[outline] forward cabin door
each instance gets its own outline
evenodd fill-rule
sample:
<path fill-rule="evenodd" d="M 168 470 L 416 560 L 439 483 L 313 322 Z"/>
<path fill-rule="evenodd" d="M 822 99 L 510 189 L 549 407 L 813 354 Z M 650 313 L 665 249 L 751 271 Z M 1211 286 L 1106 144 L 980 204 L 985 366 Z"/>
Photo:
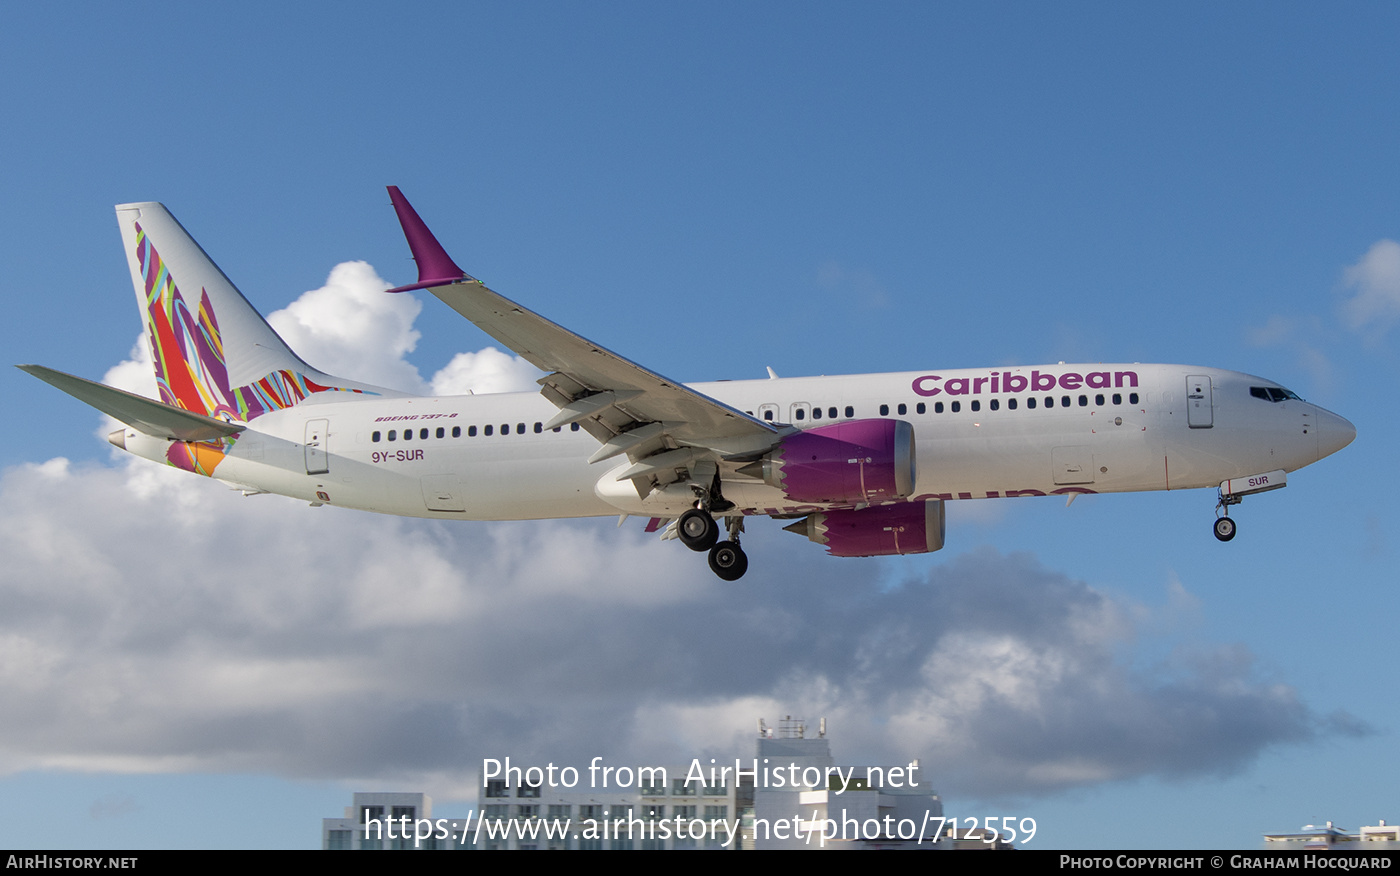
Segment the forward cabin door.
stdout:
<path fill-rule="evenodd" d="M 1187 380 L 1187 392 L 1188 424 L 1190 428 L 1211 428 L 1213 424 L 1213 391 L 1210 377 L 1206 375 L 1188 375 Z"/>
<path fill-rule="evenodd" d="M 328 468 L 327 438 L 328 434 L 328 419 L 315 419 L 307 422 L 305 432 L 305 459 L 306 471 L 307 475 L 327 473 Z"/>

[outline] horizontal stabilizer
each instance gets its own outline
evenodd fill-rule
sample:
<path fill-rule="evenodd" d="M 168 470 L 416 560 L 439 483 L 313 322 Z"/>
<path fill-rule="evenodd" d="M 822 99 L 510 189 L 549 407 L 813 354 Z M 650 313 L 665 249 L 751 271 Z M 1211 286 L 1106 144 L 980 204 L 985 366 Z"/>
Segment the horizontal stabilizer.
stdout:
<path fill-rule="evenodd" d="M 171 406 L 152 399 L 38 365 L 17 365 L 20 369 L 44 381 L 141 432 L 156 437 L 185 441 L 205 441 L 236 435 L 246 427 Z"/>

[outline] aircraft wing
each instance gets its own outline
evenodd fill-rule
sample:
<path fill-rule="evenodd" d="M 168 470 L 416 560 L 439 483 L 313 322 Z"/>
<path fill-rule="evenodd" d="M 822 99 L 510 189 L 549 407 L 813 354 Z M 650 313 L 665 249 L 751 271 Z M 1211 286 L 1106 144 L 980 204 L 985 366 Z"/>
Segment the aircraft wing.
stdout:
<path fill-rule="evenodd" d="M 545 427 L 552 428 L 576 422 L 605 445 L 591 458 L 593 462 L 625 452 L 634 463 L 682 447 L 705 449 L 702 458 L 755 458 L 772 447 L 787 430 L 736 409 L 645 368 L 537 314 L 495 292 L 457 267 L 396 187 L 388 189 L 419 269 L 419 282 L 392 290 L 426 289 L 517 354 L 548 374 L 540 380 L 542 394 L 561 410 Z M 654 471 L 625 476 L 656 475 Z"/>
<path fill-rule="evenodd" d="M 206 441 L 238 434 L 247 427 L 168 405 L 162 402 L 52 369 L 36 365 L 18 365 L 20 369 L 46 382 L 141 432 L 157 437 L 185 441 Z"/>

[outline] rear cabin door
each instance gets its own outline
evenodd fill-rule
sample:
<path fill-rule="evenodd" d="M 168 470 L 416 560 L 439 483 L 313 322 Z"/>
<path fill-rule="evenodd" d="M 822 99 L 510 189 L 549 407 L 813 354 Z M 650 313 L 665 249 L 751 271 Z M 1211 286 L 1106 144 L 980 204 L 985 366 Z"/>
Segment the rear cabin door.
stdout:
<path fill-rule="evenodd" d="M 314 419 L 307 422 L 305 433 L 305 462 L 307 475 L 328 473 L 328 455 L 327 451 L 328 419 Z"/>

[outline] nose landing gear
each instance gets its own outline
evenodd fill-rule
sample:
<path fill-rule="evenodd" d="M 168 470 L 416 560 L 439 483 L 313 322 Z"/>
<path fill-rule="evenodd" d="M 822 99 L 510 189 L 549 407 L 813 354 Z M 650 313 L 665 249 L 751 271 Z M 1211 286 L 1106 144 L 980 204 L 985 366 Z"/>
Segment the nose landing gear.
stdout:
<path fill-rule="evenodd" d="M 1287 482 L 1285 470 L 1277 470 L 1261 474 L 1227 480 L 1220 484 L 1216 509 L 1217 515 L 1213 528 L 1215 537 L 1222 542 L 1228 542 L 1235 537 L 1237 528 L 1234 520 L 1229 517 L 1229 508 L 1242 502 L 1244 495 L 1266 492 L 1285 487 Z"/>
<path fill-rule="evenodd" d="M 1234 538 L 1236 533 L 1236 524 L 1229 516 L 1219 516 L 1214 523 L 1214 533 L 1216 538 L 1222 542 L 1227 542 Z"/>
<path fill-rule="evenodd" d="M 1235 537 L 1237 530 L 1235 521 L 1229 517 L 1229 507 L 1242 503 L 1242 495 L 1227 492 L 1222 484 L 1216 508 L 1217 516 L 1213 526 L 1214 535 L 1220 542 L 1228 542 Z"/>

